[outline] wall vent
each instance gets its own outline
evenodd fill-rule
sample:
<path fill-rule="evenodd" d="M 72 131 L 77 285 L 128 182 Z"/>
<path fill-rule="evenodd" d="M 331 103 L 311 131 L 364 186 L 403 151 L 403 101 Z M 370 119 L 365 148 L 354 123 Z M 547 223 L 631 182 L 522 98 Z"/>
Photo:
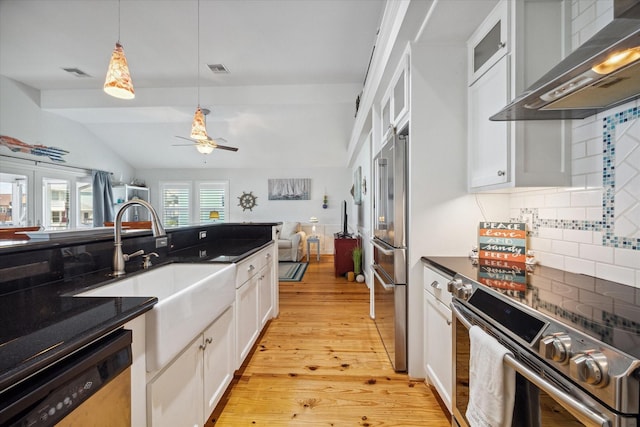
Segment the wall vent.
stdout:
<path fill-rule="evenodd" d="M 219 74 L 227 74 L 231 72 L 226 68 L 226 66 L 222 64 L 208 64 L 208 68 L 214 73 Z"/>

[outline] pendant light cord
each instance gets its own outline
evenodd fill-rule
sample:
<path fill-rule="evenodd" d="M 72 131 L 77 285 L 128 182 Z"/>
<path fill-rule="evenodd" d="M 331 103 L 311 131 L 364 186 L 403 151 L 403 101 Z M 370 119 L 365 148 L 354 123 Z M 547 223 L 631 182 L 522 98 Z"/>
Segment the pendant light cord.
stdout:
<path fill-rule="evenodd" d="M 121 0 L 118 0 L 118 44 L 120 44 L 120 40 L 121 22 Z"/>
<path fill-rule="evenodd" d="M 200 0 L 197 0 L 197 99 L 198 107 L 200 107 L 200 70 L 199 66 L 200 60 Z"/>

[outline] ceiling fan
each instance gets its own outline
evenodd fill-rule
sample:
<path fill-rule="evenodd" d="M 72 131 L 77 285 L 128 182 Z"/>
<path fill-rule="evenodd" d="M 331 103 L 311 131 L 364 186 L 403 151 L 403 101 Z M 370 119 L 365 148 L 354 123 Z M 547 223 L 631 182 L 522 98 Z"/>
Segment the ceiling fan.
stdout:
<path fill-rule="evenodd" d="M 236 152 L 238 148 L 225 145 L 218 144 L 218 142 L 228 142 L 223 138 L 212 138 L 206 134 L 206 139 L 197 139 L 179 136 L 175 135 L 178 138 L 193 142 L 190 144 L 174 144 L 174 146 L 195 146 L 198 151 L 203 154 L 207 154 L 211 153 L 215 149 L 219 149 Z M 210 113 L 210 110 L 203 108 L 202 111 L 205 117 Z"/>

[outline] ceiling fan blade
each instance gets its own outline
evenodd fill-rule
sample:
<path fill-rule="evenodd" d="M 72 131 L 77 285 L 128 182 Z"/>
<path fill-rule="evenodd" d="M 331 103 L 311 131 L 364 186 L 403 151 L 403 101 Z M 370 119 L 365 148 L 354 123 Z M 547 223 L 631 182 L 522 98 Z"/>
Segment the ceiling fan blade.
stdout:
<path fill-rule="evenodd" d="M 190 143 L 192 144 L 172 144 L 172 146 L 178 146 L 176 147 L 187 146 L 192 147 L 196 144 Z"/>
<path fill-rule="evenodd" d="M 198 141 L 191 138 L 189 138 L 181 136 L 176 135 L 175 137 L 178 138 L 190 141 L 193 143 L 198 143 Z"/>
<path fill-rule="evenodd" d="M 225 138 L 219 137 L 213 138 L 209 137 L 209 140 L 216 143 L 217 144 L 219 142 L 223 143 L 223 144 L 228 142 Z"/>
<path fill-rule="evenodd" d="M 220 149 L 225 150 L 236 152 L 238 151 L 238 148 L 229 146 L 227 146 L 216 144 L 216 149 Z"/>

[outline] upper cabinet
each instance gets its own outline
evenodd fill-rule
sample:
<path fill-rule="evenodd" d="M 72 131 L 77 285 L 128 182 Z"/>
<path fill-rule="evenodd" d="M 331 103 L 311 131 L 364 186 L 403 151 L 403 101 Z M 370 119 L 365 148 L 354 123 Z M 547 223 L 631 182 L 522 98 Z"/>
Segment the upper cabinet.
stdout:
<path fill-rule="evenodd" d="M 404 54 L 391 80 L 391 82 L 382 100 L 381 111 L 381 135 L 385 141 L 394 128 L 400 129 L 408 122 L 409 116 L 409 107 L 408 103 L 409 95 L 409 54 Z"/>
<path fill-rule="evenodd" d="M 562 19 L 564 4 L 563 0 L 529 0 L 515 1 L 502 0 L 468 40 L 468 155 L 469 191 L 499 190 L 504 188 L 571 185 L 569 124 L 562 121 L 493 122 L 488 118 L 501 109 L 562 59 L 565 36 Z"/>

